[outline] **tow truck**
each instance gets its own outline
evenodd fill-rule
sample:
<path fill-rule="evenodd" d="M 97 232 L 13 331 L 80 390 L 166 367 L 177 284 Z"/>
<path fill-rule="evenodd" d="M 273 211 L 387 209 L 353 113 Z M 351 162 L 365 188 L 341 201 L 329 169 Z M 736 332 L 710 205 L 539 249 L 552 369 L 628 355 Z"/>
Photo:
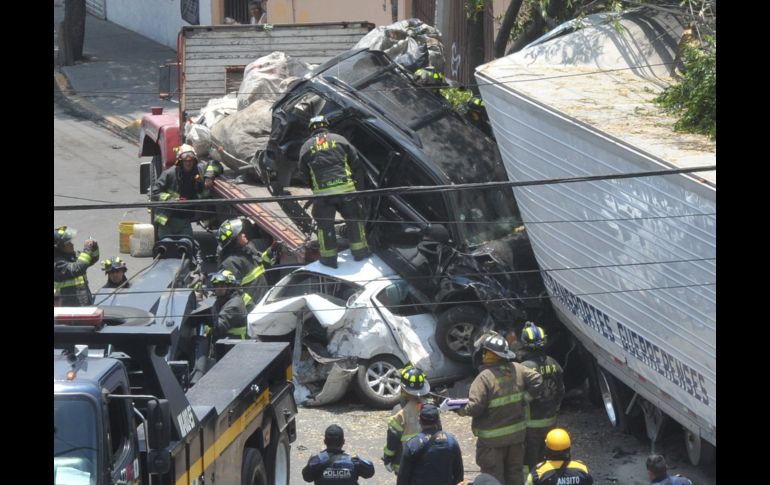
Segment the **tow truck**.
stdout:
<path fill-rule="evenodd" d="M 290 443 L 296 440 L 296 406 L 293 396 L 291 354 L 287 343 L 219 340 L 216 344 L 224 356 L 189 391 L 185 391 L 166 360 L 167 348 L 175 339 L 179 328 L 162 325 L 132 325 L 113 315 L 115 307 L 54 308 L 54 484 L 192 484 L 217 483 L 259 485 L 289 483 Z"/>

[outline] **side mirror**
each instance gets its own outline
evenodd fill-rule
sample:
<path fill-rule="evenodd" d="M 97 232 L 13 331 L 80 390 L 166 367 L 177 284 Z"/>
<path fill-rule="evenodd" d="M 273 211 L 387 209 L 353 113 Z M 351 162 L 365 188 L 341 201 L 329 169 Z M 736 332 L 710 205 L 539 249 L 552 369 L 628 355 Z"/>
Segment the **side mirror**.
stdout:
<path fill-rule="evenodd" d="M 151 180 L 150 179 L 151 162 L 141 162 L 140 165 L 140 169 L 139 173 L 140 175 L 139 188 L 140 194 L 146 194 L 149 192 Z"/>
<path fill-rule="evenodd" d="M 167 449 L 170 443 L 170 433 L 171 421 L 169 403 L 167 399 L 160 399 L 147 401 L 147 410 L 148 432 L 149 436 L 146 437 L 148 446 L 148 472 L 154 474 L 165 474 L 170 470 L 171 462 L 171 455 L 169 450 Z"/>
<path fill-rule="evenodd" d="M 445 225 L 440 224 L 431 224 L 425 229 L 424 233 L 428 238 L 432 240 L 443 244 L 449 242 L 450 238 L 450 235 Z"/>

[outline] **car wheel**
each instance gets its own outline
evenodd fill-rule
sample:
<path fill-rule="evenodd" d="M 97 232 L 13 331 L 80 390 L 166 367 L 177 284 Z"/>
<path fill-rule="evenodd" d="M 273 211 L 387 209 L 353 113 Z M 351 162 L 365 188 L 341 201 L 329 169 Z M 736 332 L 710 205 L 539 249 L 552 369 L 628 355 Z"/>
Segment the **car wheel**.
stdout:
<path fill-rule="evenodd" d="M 452 360 L 463 363 L 470 363 L 474 351 L 473 344 L 487 316 L 486 312 L 478 307 L 466 305 L 451 307 L 442 313 L 438 319 L 436 331 L 436 341 L 441 351 Z"/>
<path fill-rule="evenodd" d="M 685 445 L 690 463 L 694 466 L 705 466 L 711 464 L 714 460 L 716 452 L 715 446 L 703 439 L 698 435 L 688 429 L 684 428 L 684 435 Z"/>
<path fill-rule="evenodd" d="M 400 379 L 399 370 L 404 366 L 398 359 L 390 355 L 382 355 L 373 358 L 363 364 L 359 365 L 358 371 L 354 381 L 354 390 L 362 402 L 373 408 L 382 409 L 390 409 L 400 401 Z"/>
<path fill-rule="evenodd" d="M 290 481 L 290 446 L 288 437 L 285 432 L 279 435 L 270 445 L 267 452 L 267 459 L 270 467 L 269 474 L 271 479 L 270 483 L 277 485 L 289 485 Z M 277 429 L 277 424 L 273 422 L 273 429 Z"/>
<path fill-rule="evenodd" d="M 258 450 L 254 448 L 245 448 L 243 455 L 241 481 L 242 485 L 267 485 L 268 483 L 267 474 L 263 458 Z"/>

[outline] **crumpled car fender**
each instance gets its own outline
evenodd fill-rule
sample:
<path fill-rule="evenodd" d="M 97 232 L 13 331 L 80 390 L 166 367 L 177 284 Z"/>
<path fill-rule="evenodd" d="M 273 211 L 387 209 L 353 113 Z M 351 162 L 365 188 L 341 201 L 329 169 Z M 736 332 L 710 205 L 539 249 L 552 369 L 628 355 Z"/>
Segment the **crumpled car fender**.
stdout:
<path fill-rule="evenodd" d="M 393 355 L 405 362 L 406 357 L 400 348 L 389 327 L 372 307 L 361 307 L 348 309 L 346 317 L 335 325 L 333 330 L 329 335 L 329 341 L 327 348 L 333 355 L 356 357 L 362 359 L 369 359 L 377 355 L 384 354 Z"/>
<path fill-rule="evenodd" d="M 247 316 L 249 337 L 264 336 L 279 336 L 288 334 L 296 328 L 297 318 L 295 312 L 306 311 L 313 314 L 323 327 L 334 327 L 342 318 L 347 310 L 318 295 L 310 294 L 278 301 L 269 304 L 258 306 Z"/>

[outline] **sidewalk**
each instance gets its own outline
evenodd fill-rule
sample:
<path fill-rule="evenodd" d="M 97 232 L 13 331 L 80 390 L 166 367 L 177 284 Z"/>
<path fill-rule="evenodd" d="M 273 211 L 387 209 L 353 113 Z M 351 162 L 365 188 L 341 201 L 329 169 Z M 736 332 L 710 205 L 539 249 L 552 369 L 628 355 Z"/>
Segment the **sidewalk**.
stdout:
<path fill-rule="evenodd" d="M 79 114 L 95 121 L 123 136 L 137 142 L 140 119 L 154 106 L 162 106 L 165 112 L 176 112 L 179 104 L 158 99 L 158 66 L 177 60 L 175 51 L 115 24 L 87 15 L 84 44 L 84 55 L 88 59 L 66 67 L 54 66 L 54 88 L 61 96 L 61 101 Z M 57 51 L 58 27 L 64 16 L 64 6 L 54 3 L 54 50 Z"/>

